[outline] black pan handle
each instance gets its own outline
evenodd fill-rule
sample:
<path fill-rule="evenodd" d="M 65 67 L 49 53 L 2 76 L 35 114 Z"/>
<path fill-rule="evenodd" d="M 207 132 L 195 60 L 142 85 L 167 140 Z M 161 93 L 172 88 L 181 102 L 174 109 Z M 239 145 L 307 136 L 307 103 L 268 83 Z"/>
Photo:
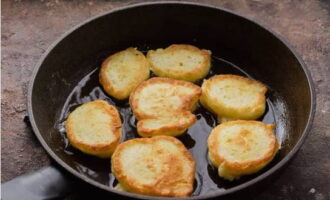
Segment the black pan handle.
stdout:
<path fill-rule="evenodd" d="M 74 188 L 73 179 L 70 175 L 65 173 L 59 166 L 55 166 L 55 164 L 51 164 L 50 166 L 43 167 L 37 171 L 17 177 L 10 181 L 3 183 L 1 187 L 2 192 L 2 200 L 16 200 L 20 199 L 31 200 L 42 200 L 57 199 L 65 196 L 72 192 Z"/>

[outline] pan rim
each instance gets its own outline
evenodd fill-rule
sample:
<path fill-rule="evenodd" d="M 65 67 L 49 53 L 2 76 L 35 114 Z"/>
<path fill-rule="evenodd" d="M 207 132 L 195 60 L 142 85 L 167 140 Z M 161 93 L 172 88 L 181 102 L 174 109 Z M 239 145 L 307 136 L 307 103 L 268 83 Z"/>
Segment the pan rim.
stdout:
<path fill-rule="evenodd" d="M 213 9 L 231 14 L 256 25 L 273 35 L 278 40 L 284 44 L 297 60 L 305 74 L 308 82 L 310 93 L 311 102 L 310 111 L 306 125 L 302 133 L 302 135 L 289 153 L 280 161 L 268 170 L 254 178 L 246 182 L 226 190 L 222 190 L 209 194 L 198 196 L 193 196 L 175 199 L 205 199 L 227 195 L 248 187 L 264 179 L 281 168 L 298 152 L 306 138 L 312 126 L 315 113 L 316 103 L 316 99 L 315 88 L 310 71 L 308 69 L 300 56 L 295 51 L 293 48 L 284 38 L 273 31 L 267 26 L 263 25 L 255 20 L 237 13 L 228 9 L 208 4 L 183 1 L 159 1 L 155 2 L 148 2 L 132 4 L 113 9 L 104 12 L 88 19 L 71 28 L 51 44 L 41 57 L 35 66 L 29 83 L 27 100 L 28 104 L 28 115 L 29 115 L 33 131 L 41 144 L 48 154 L 62 167 L 78 178 L 92 185 L 104 190 L 123 196 L 132 197 L 142 199 L 174 199 L 170 197 L 154 197 L 138 194 L 125 192 L 121 192 L 102 184 L 87 177 L 72 168 L 56 155 L 43 138 L 36 124 L 33 113 L 32 102 L 32 96 L 34 81 L 44 61 L 52 50 L 65 38 L 79 28 L 97 19 L 110 14 L 133 8 L 153 5 L 172 4 L 176 4 L 193 6 L 204 7 L 209 9 Z"/>

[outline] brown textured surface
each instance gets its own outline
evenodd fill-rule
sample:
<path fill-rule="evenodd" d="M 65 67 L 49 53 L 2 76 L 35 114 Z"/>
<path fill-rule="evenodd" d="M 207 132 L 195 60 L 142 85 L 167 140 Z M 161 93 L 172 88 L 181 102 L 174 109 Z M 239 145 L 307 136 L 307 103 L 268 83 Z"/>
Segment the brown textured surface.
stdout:
<path fill-rule="evenodd" d="M 225 0 L 220 1 L 214 0 L 204 0 L 198 2 L 203 2 L 224 7 L 256 20 L 260 23 L 269 27 L 288 41 L 301 56 L 309 69 L 315 82 L 317 95 L 317 110 L 312 130 L 307 140 L 296 157 L 279 176 L 269 185 L 261 190 L 259 194 L 249 194 L 243 199 L 310 199 L 323 200 L 330 199 L 330 152 L 330 38 L 330 2 L 325 0 L 281 0 L 277 1 L 265 0 L 239 0 L 235 1 Z M 1 35 L 2 43 L 2 98 L 1 107 L 2 111 L 1 146 L 2 183 L 17 176 L 39 168 L 49 163 L 49 158 L 33 134 L 22 120 L 26 114 L 26 98 L 28 81 L 35 64 L 51 43 L 70 28 L 93 16 L 116 7 L 142 1 L 107 1 L 103 0 L 85 1 L 37 0 L 33 1 L 3 0 L 1 13 L 2 23 L 2 31 Z M 75 194 L 68 199 L 81 199 L 81 195 Z"/>

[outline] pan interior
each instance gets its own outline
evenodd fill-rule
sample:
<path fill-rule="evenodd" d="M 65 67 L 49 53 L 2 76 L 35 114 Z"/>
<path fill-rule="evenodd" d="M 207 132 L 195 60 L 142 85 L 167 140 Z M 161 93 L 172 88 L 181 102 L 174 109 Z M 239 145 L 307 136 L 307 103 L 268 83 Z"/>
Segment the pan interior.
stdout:
<path fill-rule="evenodd" d="M 67 156 L 72 158 L 69 161 L 71 166 L 76 170 L 88 177 L 107 186 L 113 188 L 118 183 L 111 172 L 109 159 L 100 159 L 82 153 L 71 146 L 66 137 L 65 127 L 65 121 L 68 115 L 78 106 L 84 103 L 98 99 L 106 100 L 110 104 L 116 106 L 120 113 L 123 123 L 123 141 L 139 137 L 136 131 L 136 120 L 132 113 L 128 100 L 119 101 L 107 95 L 99 83 L 98 75 L 103 56 L 101 53 L 98 57 L 101 59 L 95 65 L 82 67 L 88 69 L 92 69 L 81 79 L 68 96 L 62 109 L 58 120 L 56 126 L 60 136 L 61 143 L 57 150 L 64 152 Z M 190 151 L 195 159 L 197 164 L 195 178 L 195 188 L 192 196 L 204 195 L 215 191 L 227 189 L 250 180 L 259 175 L 274 165 L 277 161 L 278 157 L 269 165 L 257 174 L 243 177 L 241 179 L 231 182 L 219 178 L 217 171 L 210 163 L 207 156 L 207 139 L 212 129 L 218 125 L 215 115 L 211 113 L 201 106 L 194 112 L 198 116 L 198 120 L 194 125 L 188 129 L 186 133 L 178 137 Z M 279 99 L 270 87 L 267 96 L 267 106 L 265 114 L 259 120 L 269 124 L 271 123 L 276 125 L 276 136 L 281 143 L 285 136 L 283 120 L 279 119 L 280 116 L 277 112 L 284 109 L 282 104 L 278 103 Z M 252 78 L 249 74 L 234 64 L 213 54 L 211 71 L 205 79 L 209 78 L 217 74 L 233 74 L 245 76 Z M 146 52 L 150 45 L 143 45 L 137 49 Z M 196 84 L 201 85 L 202 81 L 200 81 Z M 110 53 L 104 53 L 105 56 Z"/>

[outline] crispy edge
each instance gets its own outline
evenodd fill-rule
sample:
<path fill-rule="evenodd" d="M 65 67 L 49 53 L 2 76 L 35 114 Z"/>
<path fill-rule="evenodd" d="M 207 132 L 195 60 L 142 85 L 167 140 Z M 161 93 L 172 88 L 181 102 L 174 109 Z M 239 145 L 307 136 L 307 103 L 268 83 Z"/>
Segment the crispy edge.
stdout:
<path fill-rule="evenodd" d="M 266 98 L 265 95 L 267 91 L 267 86 L 262 83 L 258 81 L 241 76 L 229 74 L 225 75 L 218 75 L 214 76 L 209 79 L 204 81 L 201 87 L 202 89 L 202 94 L 200 98 L 200 103 L 204 107 L 217 115 L 219 119 L 223 118 L 227 118 L 233 120 L 237 119 L 251 120 L 256 119 L 264 113 L 265 109 Z M 258 94 L 258 99 L 256 103 L 238 111 L 235 107 L 226 105 L 220 102 L 215 98 L 208 95 L 208 91 L 210 90 L 210 86 L 212 82 L 217 81 L 223 79 L 229 79 L 227 78 L 234 79 L 243 81 L 249 84 L 257 84 L 264 89 Z M 241 115 L 242 117 L 237 117 L 237 115 Z M 243 112 L 245 116 L 242 116 Z"/>
<path fill-rule="evenodd" d="M 74 132 L 73 127 L 72 117 L 71 112 L 67 119 L 65 126 L 66 127 L 67 137 L 71 144 L 76 148 L 87 154 L 93 155 L 97 156 L 101 158 L 106 158 L 110 157 L 119 143 L 122 135 L 121 120 L 120 116 L 116 108 L 105 101 L 103 100 L 94 100 L 96 101 L 89 102 L 82 105 L 93 104 L 95 104 L 103 108 L 110 115 L 111 115 L 113 121 L 112 122 L 113 126 L 112 127 L 112 131 L 115 137 L 115 140 L 109 143 L 102 143 L 95 145 L 85 143 L 77 139 Z"/>
<path fill-rule="evenodd" d="M 193 82 L 195 82 L 201 79 L 207 75 L 210 69 L 211 65 L 211 52 L 210 50 L 200 49 L 192 45 L 184 44 L 173 44 L 164 49 L 160 48 L 155 50 L 149 50 L 147 53 L 147 58 L 151 66 L 151 70 L 157 75 L 159 76 L 171 78 L 188 81 Z M 187 72 L 181 72 L 183 71 L 173 69 L 166 72 L 160 67 L 156 65 L 151 61 L 150 57 L 159 50 L 162 50 L 166 52 L 171 51 L 175 51 L 179 49 L 180 50 L 185 50 L 195 52 L 201 54 L 203 57 L 203 62 L 192 70 L 193 71 Z"/>
<path fill-rule="evenodd" d="M 128 98 L 131 92 L 131 91 L 126 92 L 121 90 L 117 90 L 112 86 L 111 82 L 107 79 L 106 72 L 108 65 L 109 67 L 109 62 L 114 59 L 118 56 L 125 53 L 125 51 L 131 51 L 135 54 L 139 54 L 140 62 L 141 63 L 143 63 L 144 67 L 148 69 L 147 72 L 148 70 L 147 76 L 145 76 L 146 74 L 139 72 L 137 73 L 141 82 L 148 79 L 150 75 L 150 71 L 149 68 L 150 64 L 143 53 L 132 47 L 130 47 L 125 50 L 120 51 L 110 56 L 102 63 L 99 75 L 99 81 L 100 83 L 103 87 L 107 94 L 108 94 L 112 96 L 117 99 L 122 100 Z"/>
<path fill-rule="evenodd" d="M 139 84 L 132 92 L 130 96 L 129 102 L 131 106 L 134 115 L 138 120 L 137 126 L 138 134 L 143 137 L 148 137 L 150 136 L 164 134 L 172 136 L 177 136 L 183 133 L 188 128 L 197 121 L 196 117 L 191 111 L 195 108 L 199 98 L 202 92 L 200 87 L 192 83 L 186 81 L 178 80 L 162 77 L 155 77 L 150 79 Z M 183 106 L 177 111 L 172 114 L 178 113 L 190 117 L 188 123 L 183 124 L 179 124 L 168 126 L 164 126 L 161 128 L 156 130 L 144 128 L 143 124 L 143 120 L 162 118 L 156 115 L 150 115 L 146 114 L 141 110 L 139 109 L 138 102 L 140 97 L 138 94 L 147 86 L 155 83 L 167 83 L 176 86 L 176 85 L 185 86 L 191 88 L 195 91 L 193 95 L 187 95 L 183 100 Z"/>
<path fill-rule="evenodd" d="M 118 181 L 125 190 L 135 193 L 154 196 L 165 196 L 182 197 L 187 196 L 191 194 L 193 190 L 193 185 L 195 174 L 196 164 L 194 159 L 190 152 L 186 148 L 181 141 L 173 137 L 161 135 L 162 136 L 156 136 L 149 138 L 136 138 L 119 144 L 112 156 L 111 161 L 111 169 Z M 172 142 L 179 147 L 181 151 L 191 164 L 192 168 L 189 177 L 191 178 L 186 182 L 191 186 L 189 192 L 176 194 L 173 191 L 169 192 L 164 192 L 159 188 L 152 185 L 141 184 L 137 181 L 128 177 L 122 169 L 122 164 L 120 161 L 120 155 L 123 150 L 124 149 L 138 142 L 146 144 L 149 144 L 156 140 L 160 140 L 164 139 Z"/>
<path fill-rule="evenodd" d="M 279 148 L 279 145 L 275 135 L 273 133 L 275 126 L 272 124 L 265 124 L 261 122 L 257 121 L 249 120 L 250 121 L 242 120 L 238 120 L 236 121 L 232 121 L 221 124 L 212 130 L 210 135 L 208 139 L 209 158 L 212 164 L 217 167 L 220 167 L 220 165 L 224 165 L 228 172 L 238 176 L 237 179 L 240 176 L 249 174 L 254 173 L 258 171 L 272 161 L 277 152 Z M 232 162 L 227 160 L 222 156 L 218 154 L 218 143 L 219 143 L 217 135 L 219 134 L 220 129 L 226 126 L 234 125 L 238 125 L 241 124 L 252 124 L 265 127 L 266 130 L 269 137 L 272 141 L 271 144 L 271 148 L 261 157 L 257 159 L 241 162 Z"/>
<path fill-rule="evenodd" d="M 158 135 L 178 136 L 184 132 L 197 121 L 197 119 L 195 115 L 190 113 L 191 112 L 187 112 L 187 114 L 182 116 L 187 116 L 187 119 L 189 116 L 189 119 L 187 123 L 177 123 L 172 125 L 162 126 L 161 128 L 154 130 L 156 129 L 150 129 L 145 127 L 143 124 L 146 121 L 144 120 L 139 120 L 137 124 L 138 134 L 143 137 L 150 137 Z"/>

